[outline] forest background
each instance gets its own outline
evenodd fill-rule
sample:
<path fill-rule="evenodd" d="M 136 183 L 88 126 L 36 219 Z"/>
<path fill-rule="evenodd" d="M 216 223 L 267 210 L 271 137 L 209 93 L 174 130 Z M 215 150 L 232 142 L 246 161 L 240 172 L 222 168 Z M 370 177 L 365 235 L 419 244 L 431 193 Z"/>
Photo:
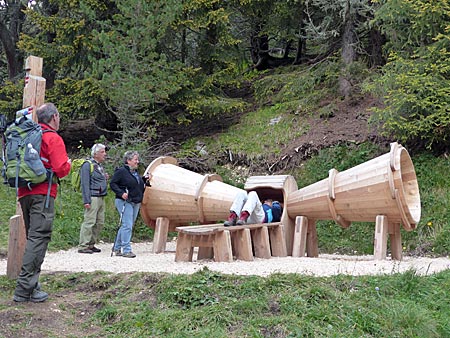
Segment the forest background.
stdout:
<path fill-rule="evenodd" d="M 160 155 L 175 156 L 183 167 L 201 173 L 217 172 L 228 183 L 241 187 L 248 176 L 258 174 L 292 174 L 301 188 L 328 176 L 328 169 L 344 170 L 389 151 L 389 143 L 397 141 L 406 146 L 412 156 L 419 183 L 422 205 L 422 218 L 415 231 L 401 233 L 405 255 L 448 255 L 450 251 L 449 183 L 450 74 L 450 1 L 383 0 L 310 0 L 151 1 L 139 0 L 103 1 L 53 0 L 35 1 L 1 0 L 0 5 L 0 112 L 12 120 L 16 111 L 22 108 L 24 61 L 28 55 L 43 57 L 47 101 L 56 102 L 62 116 L 61 131 L 72 157 L 83 156 L 95 141 L 105 142 L 109 148 L 108 170 L 112 171 L 119 162 L 124 150 L 133 148 L 141 153 L 144 166 Z M 318 229 L 320 252 L 359 253 L 373 253 L 373 224 L 357 224 L 348 232 L 332 222 L 319 222 Z M 62 209 L 58 212 L 50 250 L 63 249 L 77 245 L 82 208 L 77 205 L 77 197 L 63 186 Z M 416 319 L 430 316 L 422 326 L 412 316 L 398 335 L 406 335 L 412 330 L 419 336 L 432 331 L 436 337 L 448 332 L 450 319 L 439 317 L 442 309 L 426 304 L 416 311 Z M 371 311 L 372 317 L 366 321 L 355 312 L 339 329 L 347 333 L 351 326 L 355 336 L 370 334 L 389 336 L 393 328 L 381 325 L 375 329 L 366 323 L 388 321 L 391 316 Z M 0 245 L 6 249 L 8 217 L 14 213 L 14 193 L 3 186 L 0 192 L 9 203 L 0 211 Z M 121 316 L 109 308 L 99 306 L 101 327 Z M 111 241 L 115 231 L 116 214 L 110 213 L 102 238 Z M 152 232 L 140 222 L 135 230 L 135 240 L 151 239 Z M 409 274 L 394 281 L 414 289 L 422 282 Z M 335 329 L 320 324 L 301 329 L 326 336 Z M 194 285 L 222 278 L 207 273 L 194 277 Z M 311 292 L 318 305 L 330 295 L 325 288 Z M 195 295 L 185 293 L 192 285 L 178 291 L 179 302 L 191 301 Z M 412 310 L 392 307 L 396 311 L 410 315 Z M 95 283 L 103 283 L 103 276 L 93 276 Z M 368 304 L 376 304 L 374 296 L 366 299 Z M 448 273 L 439 287 L 448 285 Z M 48 285 L 59 282 L 49 276 Z M 410 293 L 405 298 L 414 301 Z"/>

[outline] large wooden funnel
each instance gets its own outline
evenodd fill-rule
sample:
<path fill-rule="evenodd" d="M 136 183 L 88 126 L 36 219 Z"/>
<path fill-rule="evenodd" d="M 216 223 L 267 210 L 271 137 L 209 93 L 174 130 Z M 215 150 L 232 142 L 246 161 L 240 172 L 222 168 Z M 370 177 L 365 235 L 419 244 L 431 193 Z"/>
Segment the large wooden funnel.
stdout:
<path fill-rule="evenodd" d="M 154 228 L 156 218 L 163 217 L 170 220 L 169 231 L 175 231 L 176 226 L 182 224 L 186 225 L 193 222 L 206 223 L 213 223 L 227 218 L 229 214 L 229 209 L 237 193 L 242 190 L 233 186 L 223 183 L 220 175 L 201 175 L 182 168 L 177 165 L 177 160 L 172 157 L 159 157 L 152 162 L 146 169 L 145 174 L 151 174 L 151 187 L 146 187 L 141 207 L 141 214 L 144 221 L 148 226 Z"/>
<path fill-rule="evenodd" d="M 328 178 L 291 193 L 286 204 L 289 217 L 303 216 L 315 220 L 334 220 L 344 227 L 349 226 L 351 222 L 374 222 L 378 215 L 386 216 L 390 223 L 401 223 L 406 231 L 412 231 L 421 218 L 421 207 L 418 183 L 412 161 L 406 149 L 397 143 L 392 143 L 390 152 L 374 159 L 342 172 L 334 169 L 330 170 Z"/>

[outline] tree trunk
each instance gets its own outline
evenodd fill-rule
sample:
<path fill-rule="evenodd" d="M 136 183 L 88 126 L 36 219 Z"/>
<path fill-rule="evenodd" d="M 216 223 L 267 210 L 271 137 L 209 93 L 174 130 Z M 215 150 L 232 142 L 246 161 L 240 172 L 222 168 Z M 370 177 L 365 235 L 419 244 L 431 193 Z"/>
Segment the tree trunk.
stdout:
<path fill-rule="evenodd" d="M 372 67 L 383 66 L 386 62 L 382 52 L 382 47 L 386 41 L 385 36 L 378 30 L 372 28 L 369 32 L 369 45 L 368 49 L 369 59 L 369 65 Z"/>
<path fill-rule="evenodd" d="M 354 24 L 354 18 L 351 14 L 350 9 L 350 1 L 348 0 L 346 5 L 346 9 L 344 25 L 344 30 L 342 38 L 342 58 L 343 66 L 339 80 L 339 93 L 346 98 L 350 97 L 352 90 L 351 75 L 348 71 L 349 66 L 356 60 L 356 53 L 355 46 L 357 42 Z"/>
<path fill-rule="evenodd" d="M 8 75 L 9 79 L 11 79 L 18 75 L 19 71 L 18 63 L 17 61 L 15 44 L 12 38 L 12 35 L 7 27 L 2 23 L 0 23 L 0 40 L 4 51 L 6 56 L 8 68 Z"/>
<path fill-rule="evenodd" d="M 22 32 L 22 27 L 25 17 L 24 13 L 22 11 L 26 8 L 18 1 L 12 1 L 10 2 L 4 2 L 2 9 L 2 17 L 0 23 L 0 42 L 5 53 L 8 67 L 8 75 L 9 79 L 13 79 L 20 73 L 23 62 L 23 58 L 16 48 L 16 44 L 19 38 L 19 34 Z"/>

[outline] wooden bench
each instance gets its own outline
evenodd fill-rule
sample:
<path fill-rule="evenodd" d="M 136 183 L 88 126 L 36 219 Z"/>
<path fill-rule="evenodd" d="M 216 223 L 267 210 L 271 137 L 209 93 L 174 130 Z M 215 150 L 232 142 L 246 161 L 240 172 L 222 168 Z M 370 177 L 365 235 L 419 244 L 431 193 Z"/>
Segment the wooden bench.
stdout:
<path fill-rule="evenodd" d="M 223 224 L 215 224 L 192 226 L 185 226 L 177 227 L 178 235 L 175 260 L 177 262 L 188 262 L 192 261 L 194 248 L 198 246 L 197 260 L 201 259 L 212 258 L 217 262 L 233 262 L 233 256 L 240 260 L 251 261 L 256 257 L 269 259 L 271 256 L 282 257 L 288 256 L 284 236 L 284 228 L 282 222 L 274 222 L 272 223 L 250 224 L 225 227 Z"/>

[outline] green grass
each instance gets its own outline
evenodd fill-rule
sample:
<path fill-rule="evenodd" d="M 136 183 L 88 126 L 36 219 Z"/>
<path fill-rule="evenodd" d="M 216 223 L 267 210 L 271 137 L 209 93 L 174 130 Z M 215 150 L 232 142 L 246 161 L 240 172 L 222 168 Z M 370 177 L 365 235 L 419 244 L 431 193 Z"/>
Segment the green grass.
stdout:
<path fill-rule="evenodd" d="M 402 274 L 356 277 L 339 275 L 332 277 L 315 277 L 292 274 L 274 274 L 267 277 L 225 275 L 204 269 L 192 275 L 177 275 L 146 273 L 121 274 L 97 273 L 58 274 L 46 275 L 41 278 L 44 287 L 53 295 L 52 308 L 58 309 L 57 319 L 48 322 L 46 329 L 50 336 L 58 336 L 57 328 L 64 326 L 66 332 L 79 331 L 85 337 L 307 337 L 445 337 L 450 335 L 450 270 L 428 276 L 419 276 L 412 270 Z M 16 311 L 8 305 L 12 283 L 3 276 L 0 279 L 0 314 L 7 319 Z M 14 328 L 4 326 L 1 331 L 19 336 L 27 330 L 26 326 L 37 314 L 31 306 L 15 323 Z"/>

